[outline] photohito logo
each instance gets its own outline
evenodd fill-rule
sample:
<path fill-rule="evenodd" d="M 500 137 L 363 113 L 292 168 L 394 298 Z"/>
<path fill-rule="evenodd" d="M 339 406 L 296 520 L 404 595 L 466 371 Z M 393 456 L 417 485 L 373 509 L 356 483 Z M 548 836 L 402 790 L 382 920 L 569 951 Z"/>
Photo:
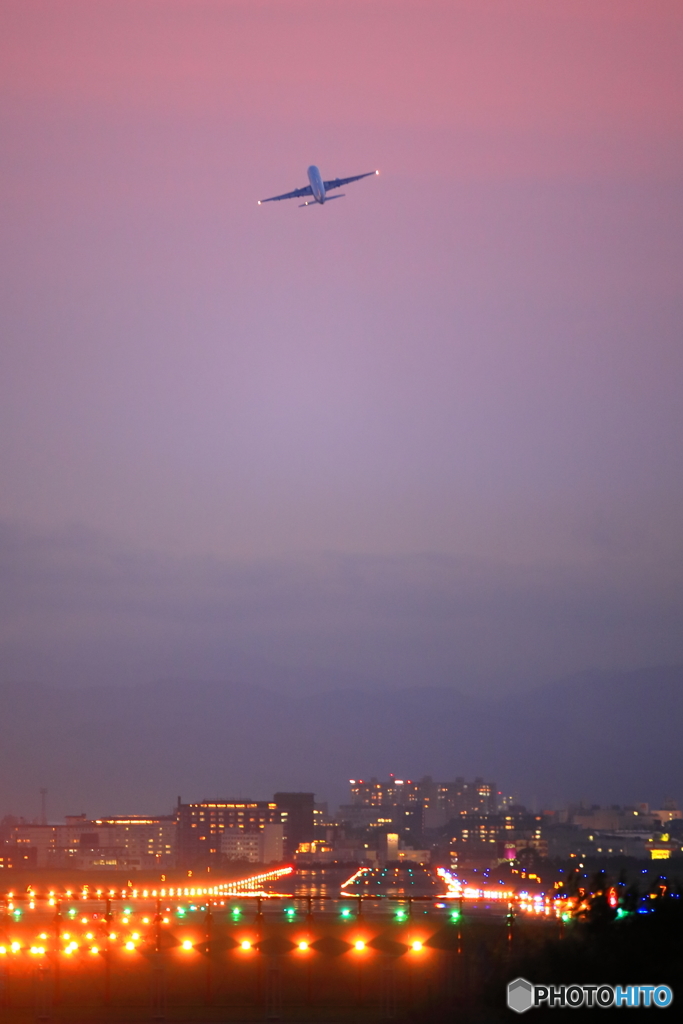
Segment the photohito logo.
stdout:
<path fill-rule="evenodd" d="M 668 985 L 558 985 L 534 985 L 523 978 L 518 978 L 508 984 L 507 995 L 507 1003 L 509 1008 L 518 1013 L 523 1013 L 532 1008 L 540 1006 L 565 1008 L 596 1007 L 604 1008 L 611 1007 L 653 1007 L 664 1008 L 670 1006 L 673 1000 L 673 992 Z"/>

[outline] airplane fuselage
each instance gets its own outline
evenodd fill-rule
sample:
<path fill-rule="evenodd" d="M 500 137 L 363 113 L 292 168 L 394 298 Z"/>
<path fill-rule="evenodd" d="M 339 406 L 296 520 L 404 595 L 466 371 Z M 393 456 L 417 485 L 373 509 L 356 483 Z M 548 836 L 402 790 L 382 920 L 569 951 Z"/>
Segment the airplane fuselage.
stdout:
<path fill-rule="evenodd" d="M 297 188 L 287 193 L 258 200 L 258 204 L 289 199 L 309 197 L 299 205 L 304 207 L 323 204 L 330 200 L 343 197 L 344 193 L 329 195 L 330 191 L 380 172 L 376 171 L 342 178 L 338 177 L 327 181 L 323 181 L 319 168 L 315 165 L 310 165 L 307 170 L 309 184 L 302 188 Z"/>
<path fill-rule="evenodd" d="M 315 165 L 310 165 L 307 170 L 307 174 L 314 198 L 317 203 L 324 204 L 326 197 L 326 193 L 322 177 L 319 168 Z"/>

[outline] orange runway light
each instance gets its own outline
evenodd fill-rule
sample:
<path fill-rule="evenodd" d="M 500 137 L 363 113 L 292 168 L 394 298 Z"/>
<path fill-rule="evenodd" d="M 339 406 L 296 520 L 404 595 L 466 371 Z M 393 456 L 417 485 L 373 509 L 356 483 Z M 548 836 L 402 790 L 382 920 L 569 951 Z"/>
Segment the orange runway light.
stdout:
<path fill-rule="evenodd" d="M 357 940 L 354 944 L 354 948 L 358 951 L 363 951 L 366 947 L 366 943 L 362 940 Z"/>
<path fill-rule="evenodd" d="M 308 942 L 304 941 L 302 941 L 298 943 L 298 949 L 302 951 L 308 950 L 309 946 Z"/>
<path fill-rule="evenodd" d="M 251 941 L 247 940 L 243 940 L 240 945 L 242 950 L 250 950 L 252 947 Z"/>
<path fill-rule="evenodd" d="M 189 940 L 183 940 L 182 945 L 182 949 L 187 950 L 192 950 L 193 946 L 193 945 L 192 941 L 188 939 Z"/>

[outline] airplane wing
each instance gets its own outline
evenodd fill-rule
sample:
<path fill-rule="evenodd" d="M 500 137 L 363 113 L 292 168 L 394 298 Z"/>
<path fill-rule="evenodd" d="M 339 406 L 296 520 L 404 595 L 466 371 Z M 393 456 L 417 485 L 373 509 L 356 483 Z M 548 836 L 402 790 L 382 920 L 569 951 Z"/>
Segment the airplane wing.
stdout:
<path fill-rule="evenodd" d="M 258 201 L 259 204 L 270 201 L 275 201 L 313 195 L 312 189 L 310 185 L 299 189 L 296 189 L 288 193 Z"/>
<path fill-rule="evenodd" d="M 324 182 L 324 187 L 326 192 L 330 190 L 364 178 L 364 177 L 374 175 L 378 173 L 377 171 L 373 171 L 351 177 L 339 178 Z"/>

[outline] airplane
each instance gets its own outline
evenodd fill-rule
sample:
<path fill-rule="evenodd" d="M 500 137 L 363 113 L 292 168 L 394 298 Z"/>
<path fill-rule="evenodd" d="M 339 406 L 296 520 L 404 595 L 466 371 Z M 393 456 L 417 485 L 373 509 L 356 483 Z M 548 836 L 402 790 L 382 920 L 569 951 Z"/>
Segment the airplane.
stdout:
<path fill-rule="evenodd" d="M 312 164 L 307 171 L 309 182 L 308 186 L 280 195 L 257 201 L 259 205 L 266 202 L 309 196 L 314 197 L 298 206 L 303 207 L 317 204 L 322 205 L 329 200 L 344 197 L 345 194 L 330 196 L 326 195 L 328 191 L 342 186 L 368 176 L 380 174 L 378 170 L 346 178 L 338 178 L 328 181 L 323 181 L 318 167 Z"/>

